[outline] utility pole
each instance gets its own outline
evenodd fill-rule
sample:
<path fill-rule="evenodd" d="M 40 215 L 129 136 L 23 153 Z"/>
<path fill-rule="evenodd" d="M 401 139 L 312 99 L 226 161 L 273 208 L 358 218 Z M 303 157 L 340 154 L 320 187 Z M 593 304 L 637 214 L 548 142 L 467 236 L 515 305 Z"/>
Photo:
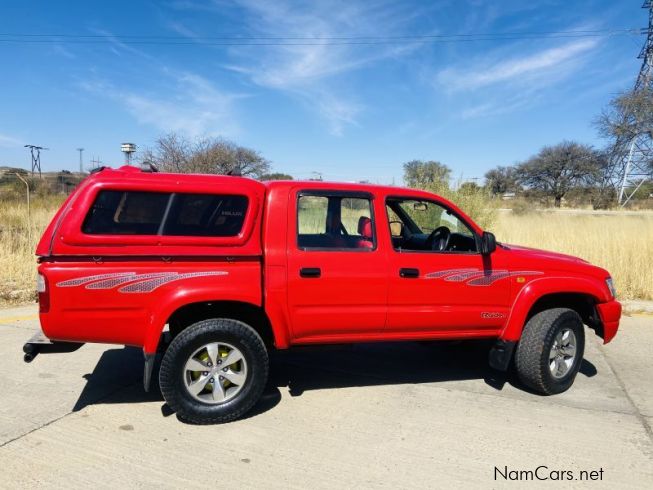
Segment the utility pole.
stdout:
<path fill-rule="evenodd" d="M 102 162 L 99 158 L 95 157 L 93 157 L 90 162 L 91 164 L 91 170 L 98 168 L 101 166 Z"/>
<path fill-rule="evenodd" d="M 617 139 L 614 144 L 612 157 L 604 186 L 609 185 L 618 190 L 618 204 L 624 207 L 647 180 L 651 179 L 651 162 L 653 158 L 653 128 L 647 127 L 633 114 L 627 114 L 627 119 L 632 117 L 633 121 L 628 121 L 631 131 Z M 639 54 L 638 58 L 643 60 L 633 91 L 634 94 L 645 91 L 653 95 L 653 0 L 646 0 L 641 7 L 648 9 L 648 28 L 641 31 L 647 34 L 646 41 Z"/>
<path fill-rule="evenodd" d="M 26 186 L 26 196 L 27 214 L 28 236 L 28 242 L 31 246 L 31 222 L 30 199 L 30 191 L 29 184 L 19 173 L 15 173 L 16 177 Z"/>
<path fill-rule="evenodd" d="M 48 150 L 48 148 L 38 146 L 34 145 L 24 145 L 25 148 L 29 148 L 31 157 L 31 172 L 33 177 L 35 171 L 38 171 L 39 175 L 39 178 L 42 178 L 41 172 L 40 151 L 43 150 Z"/>
<path fill-rule="evenodd" d="M 77 150 L 79 153 L 79 170 L 80 174 L 83 174 L 84 173 L 83 166 L 83 154 L 84 148 L 77 148 Z"/>

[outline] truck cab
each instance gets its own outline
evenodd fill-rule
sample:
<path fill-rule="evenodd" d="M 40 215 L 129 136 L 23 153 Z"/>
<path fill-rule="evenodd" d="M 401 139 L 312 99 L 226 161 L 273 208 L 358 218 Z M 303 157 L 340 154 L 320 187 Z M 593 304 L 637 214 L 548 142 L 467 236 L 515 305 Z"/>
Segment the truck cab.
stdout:
<path fill-rule="evenodd" d="M 133 345 L 144 349 L 146 386 L 158 351 L 163 353 L 159 378 L 164 399 L 185 419 L 205 423 L 224 422 L 244 415 L 259 399 L 267 379 L 269 350 L 308 344 L 486 338 L 495 340 L 488 357 L 493 368 L 505 370 L 513 364 L 525 386 L 548 395 L 569 389 L 578 371 L 584 348 L 584 324 L 609 343 L 617 332 L 621 310 L 608 271 L 571 256 L 499 243 L 453 203 L 429 192 L 396 187 L 322 182 L 277 181 L 264 183 L 242 177 L 148 173 L 132 167 L 102 170 L 88 177 L 60 208 L 38 244 L 40 321 L 46 341 L 27 343 L 28 357 L 56 346 L 93 342 Z"/>

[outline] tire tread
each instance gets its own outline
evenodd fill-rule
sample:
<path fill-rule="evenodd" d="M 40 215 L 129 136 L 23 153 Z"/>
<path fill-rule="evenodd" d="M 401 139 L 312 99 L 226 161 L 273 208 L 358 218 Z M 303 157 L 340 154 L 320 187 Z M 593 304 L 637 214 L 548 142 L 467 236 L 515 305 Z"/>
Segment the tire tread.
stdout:
<path fill-rule="evenodd" d="M 161 391 L 168 405 L 184 420 L 191 423 L 200 425 L 226 423 L 240 418 L 253 408 L 265 388 L 269 370 L 268 353 L 264 343 L 259 334 L 250 326 L 238 320 L 226 318 L 214 318 L 200 321 L 186 328 L 174 338 L 168 347 L 162 361 L 159 375 Z M 236 409 L 223 414 L 215 414 L 198 416 L 186 410 L 173 380 L 178 367 L 175 363 L 180 350 L 184 349 L 188 342 L 201 335 L 216 333 L 215 331 L 240 338 L 254 348 L 254 354 L 260 357 L 263 367 L 262 378 L 258 380 L 252 379 L 254 383 L 259 385 L 253 387 L 255 395 L 250 397 Z M 232 404 L 231 400 L 226 404 Z"/>
<path fill-rule="evenodd" d="M 582 358 L 584 347 L 583 326 L 581 318 L 576 311 L 566 308 L 552 308 L 535 314 L 525 325 L 515 353 L 515 366 L 520 380 L 528 387 L 540 393 L 549 395 L 565 391 L 574 381 L 576 372 L 562 384 L 552 383 L 548 372 L 548 366 L 543 366 L 543 349 L 551 342 L 557 331 L 556 325 L 561 321 L 576 321 L 580 326 L 580 338 L 578 338 L 577 354 L 580 358 L 577 362 L 578 367 Z"/>

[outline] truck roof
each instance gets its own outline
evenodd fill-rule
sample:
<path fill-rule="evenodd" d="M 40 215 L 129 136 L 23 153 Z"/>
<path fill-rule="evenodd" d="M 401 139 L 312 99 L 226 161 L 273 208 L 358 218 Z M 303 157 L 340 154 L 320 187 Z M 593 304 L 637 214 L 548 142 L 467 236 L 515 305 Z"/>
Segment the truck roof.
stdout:
<path fill-rule="evenodd" d="M 155 186 L 156 182 L 173 183 L 171 182 L 202 183 L 213 182 L 217 184 L 244 185 L 249 187 L 262 189 L 264 187 L 269 189 L 282 188 L 289 188 L 299 186 L 314 189 L 337 189 L 367 192 L 385 191 L 385 193 L 395 193 L 400 192 L 421 193 L 415 189 L 392 186 L 363 183 L 357 183 L 330 181 L 298 180 L 287 180 L 259 181 L 248 177 L 212 174 L 180 173 L 152 172 L 145 171 L 137 167 L 125 165 L 116 169 L 110 168 L 104 168 L 91 174 L 89 178 L 95 180 L 101 180 L 118 177 L 127 177 L 131 180 L 141 181 L 145 186 Z"/>
<path fill-rule="evenodd" d="M 263 218 L 263 208 L 280 196 L 298 190 L 313 190 L 363 192 L 371 194 L 380 199 L 392 196 L 432 200 L 436 198 L 459 215 L 465 217 L 464 213 L 452 203 L 431 193 L 415 189 L 370 184 L 314 181 L 272 181 L 262 182 L 246 177 L 209 174 L 187 174 L 144 171 L 134 166 L 124 166 L 117 169 L 103 168 L 91 173 L 66 200 L 45 231 L 37 247 L 36 254 L 42 257 L 54 255 L 105 255 L 126 254 L 139 255 L 155 253 L 159 254 L 214 255 L 248 255 L 260 256 L 262 252 L 261 234 L 254 231 L 260 229 Z M 106 235 L 101 233 L 87 234 L 82 232 L 84 219 L 102 190 L 130 192 L 146 191 L 154 193 L 245 196 L 249 202 L 240 233 L 234 237 L 154 234 L 135 235 L 128 238 L 117 233 Z M 478 234 L 482 231 L 475 223 L 467 219 Z"/>

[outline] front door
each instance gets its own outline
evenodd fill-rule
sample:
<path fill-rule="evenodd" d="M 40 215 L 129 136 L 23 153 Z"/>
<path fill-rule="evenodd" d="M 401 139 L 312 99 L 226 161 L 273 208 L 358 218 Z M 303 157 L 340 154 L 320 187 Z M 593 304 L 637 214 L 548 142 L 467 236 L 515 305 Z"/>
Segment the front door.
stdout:
<path fill-rule="evenodd" d="M 510 278 L 504 255 L 497 253 L 485 256 L 478 253 L 478 240 L 470 226 L 442 203 L 398 197 L 386 199 L 386 212 L 392 236 L 393 246 L 389 261 L 389 287 L 387 331 L 393 333 L 465 336 L 491 336 L 497 333 L 506 321 L 510 289 Z"/>
<path fill-rule="evenodd" d="M 291 202 L 288 245 L 288 298 L 293 334 L 296 340 L 307 342 L 325 342 L 353 337 L 357 335 L 381 332 L 385 326 L 388 286 L 385 256 L 377 245 L 377 229 L 372 196 L 366 193 L 320 191 L 298 192 Z"/>

